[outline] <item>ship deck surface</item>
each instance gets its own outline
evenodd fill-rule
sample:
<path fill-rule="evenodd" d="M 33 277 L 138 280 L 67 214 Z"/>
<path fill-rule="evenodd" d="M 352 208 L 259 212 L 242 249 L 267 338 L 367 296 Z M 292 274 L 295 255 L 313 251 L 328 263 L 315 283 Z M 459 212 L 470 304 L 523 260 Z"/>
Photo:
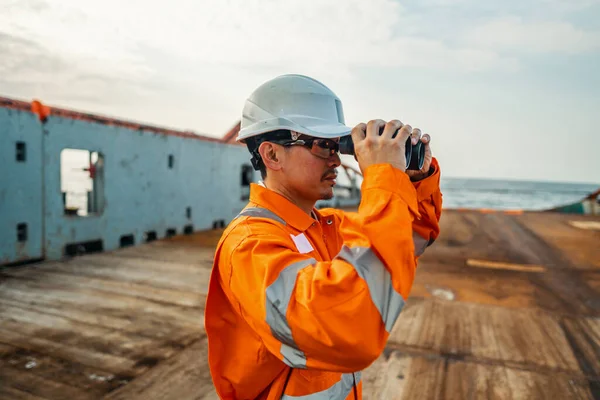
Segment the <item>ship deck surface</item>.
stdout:
<path fill-rule="evenodd" d="M 411 296 L 392 333 L 385 353 L 363 373 L 364 399 L 531 399 L 587 399 L 600 398 L 600 231 L 596 230 L 600 217 L 539 213 L 509 214 L 446 210 L 442 216 L 442 235 L 421 259 Z M 0 268 L 0 399 L 216 399 L 207 364 L 207 344 L 203 326 L 203 311 L 214 249 L 221 230 L 182 236 L 107 253 L 88 254 L 63 261 Z M 592 221 L 596 224 L 577 224 L 572 221 Z"/>

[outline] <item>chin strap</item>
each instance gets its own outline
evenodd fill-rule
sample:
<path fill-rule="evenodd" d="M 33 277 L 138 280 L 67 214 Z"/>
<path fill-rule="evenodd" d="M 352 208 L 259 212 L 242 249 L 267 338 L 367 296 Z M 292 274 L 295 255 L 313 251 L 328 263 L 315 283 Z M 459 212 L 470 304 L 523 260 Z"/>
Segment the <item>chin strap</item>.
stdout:
<path fill-rule="evenodd" d="M 260 166 L 262 162 L 260 155 L 257 150 L 253 150 L 255 151 L 251 151 L 251 156 L 252 154 L 251 161 L 252 165 L 255 171 L 256 170 L 260 170 Z"/>

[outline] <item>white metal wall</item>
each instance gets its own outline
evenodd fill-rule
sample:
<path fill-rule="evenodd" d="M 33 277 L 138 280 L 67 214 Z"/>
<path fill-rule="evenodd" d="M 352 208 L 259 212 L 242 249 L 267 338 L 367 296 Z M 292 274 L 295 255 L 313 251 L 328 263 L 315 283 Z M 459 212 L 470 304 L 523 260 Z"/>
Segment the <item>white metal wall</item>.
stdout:
<path fill-rule="evenodd" d="M 0 264 L 41 258 L 43 254 L 42 244 L 43 240 L 42 207 L 42 129 L 35 115 L 23 111 L 5 108 L 0 108 Z M 22 147 L 24 160 L 17 160 L 17 142 Z"/>
<path fill-rule="evenodd" d="M 178 235 L 190 224 L 196 230 L 211 229 L 216 220 L 227 224 L 248 201 L 242 200 L 241 175 L 242 165 L 249 165 L 249 154 L 244 147 L 169 135 L 53 116 L 43 126 L 31 113 L 0 108 L 0 227 L 0 263 L 19 261 L 28 258 L 60 259 L 63 255 L 66 245 L 101 240 L 105 251 L 120 248 L 120 238 L 125 235 L 133 235 L 135 244 L 143 243 L 145 232 L 155 231 L 158 239 L 166 236 L 168 229 L 174 229 Z M 101 152 L 104 158 L 104 209 L 101 214 L 82 217 L 65 215 L 60 182 L 60 153 L 66 148 Z M 27 142 L 27 162 L 22 165 L 15 162 L 15 143 L 19 139 Z M 16 224 L 28 217 L 28 243 L 17 243 Z M 174 158 L 173 168 L 168 167 L 169 154 Z M 42 210 L 44 210 L 44 228 L 42 228 Z M 189 219 L 187 212 L 188 207 L 192 210 Z M 259 173 L 254 173 L 255 181 Z"/>

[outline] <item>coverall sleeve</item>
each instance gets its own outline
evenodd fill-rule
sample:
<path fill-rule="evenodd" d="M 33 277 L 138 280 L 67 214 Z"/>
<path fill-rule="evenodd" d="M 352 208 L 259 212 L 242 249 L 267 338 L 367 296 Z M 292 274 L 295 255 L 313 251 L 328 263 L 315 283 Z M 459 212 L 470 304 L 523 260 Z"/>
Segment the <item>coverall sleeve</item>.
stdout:
<path fill-rule="evenodd" d="M 432 163 L 433 173 L 428 177 L 420 181 L 413 183 L 417 194 L 418 208 L 420 216 L 413 221 L 413 239 L 415 247 L 415 256 L 420 256 L 425 252 L 426 248 L 432 244 L 438 238 L 440 231 L 439 221 L 441 217 L 442 207 L 442 194 L 440 188 L 440 169 L 437 160 L 433 158 Z"/>
<path fill-rule="evenodd" d="M 380 355 L 413 284 L 416 265 L 413 241 L 413 220 L 419 215 L 416 189 L 406 174 L 388 164 L 378 164 L 365 169 L 361 191 L 363 196 L 357 213 L 338 213 L 343 246 L 333 261 L 318 261 L 310 254 L 299 254 L 290 235 L 280 226 L 266 222 L 249 224 L 245 227 L 251 231 L 230 254 L 231 275 L 221 277 L 229 286 L 229 292 L 245 320 L 261 338 L 271 353 L 293 368 L 308 368 L 344 372 L 354 372 L 366 368 Z"/>

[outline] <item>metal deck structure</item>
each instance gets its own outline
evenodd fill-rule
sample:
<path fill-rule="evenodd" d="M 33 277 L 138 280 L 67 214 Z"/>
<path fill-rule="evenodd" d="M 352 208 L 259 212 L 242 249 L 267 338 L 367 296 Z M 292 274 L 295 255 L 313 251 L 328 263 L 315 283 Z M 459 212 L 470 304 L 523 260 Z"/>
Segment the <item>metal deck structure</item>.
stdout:
<path fill-rule="evenodd" d="M 250 185 L 259 176 L 251 167 L 247 150 L 242 146 L 224 143 L 221 139 L 208 137 L 185 131 L 178 131 L 43 105 L 37 101 L 27 102 L 0 97 L 0 265 L 44 259 L 53 260 L 83 252 L 113 250 L 179 234 L 209 229 L 227 224 L 246 203 Z M 77 186 L 83 186 L 81 203 L 70 203 L 70 194 L 64 185 L 71 183 L 67 172 L 72 172 L 64 156 L 66 151 L 87 153 L 90 161 L 79 168 Z"/>

